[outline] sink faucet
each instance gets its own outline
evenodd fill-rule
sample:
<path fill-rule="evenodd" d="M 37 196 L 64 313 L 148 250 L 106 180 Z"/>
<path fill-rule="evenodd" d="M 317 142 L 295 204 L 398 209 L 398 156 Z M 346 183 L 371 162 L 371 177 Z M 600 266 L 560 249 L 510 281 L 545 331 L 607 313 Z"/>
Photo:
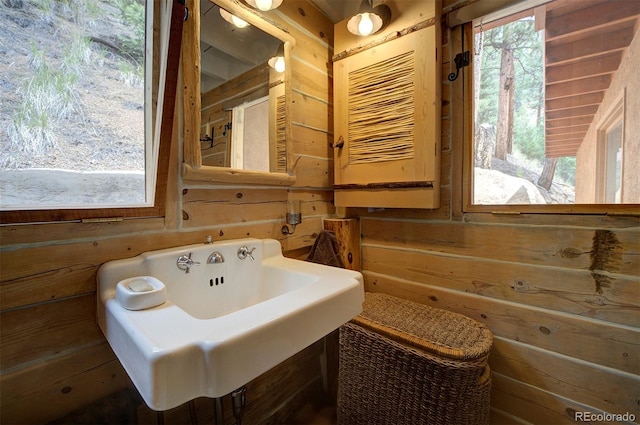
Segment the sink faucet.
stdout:
<path fill-rule="evenodd" d="M 253 251 L 257 248 L 253 247 L 250 249 L 246 246 L 242 246 L 242 247 L 238 249 L 237 254 L 239 259 L 243 260 L 249 257 L 252 261 L 255 260 L 252 254 L 254 252 Z"/>
<path fill-rule="evenodd" d="M 221 252 L 215 251 L 208 257 L 207 264 L 213 264 L 224 263 L 224 256 L 220 253 Z"/>
<path fill-rule="evenodd" d="M 196 262 L 191 259 L 192 254 L 191 252 L 187 255 L 189 256 L 182 255 L 178 257 L 176 264 L 179 269 L 185 271 L 185 273 L 189 273 L 190 271 L 190 267 L 201 264 L 199 263 L 201 262 Z"/>

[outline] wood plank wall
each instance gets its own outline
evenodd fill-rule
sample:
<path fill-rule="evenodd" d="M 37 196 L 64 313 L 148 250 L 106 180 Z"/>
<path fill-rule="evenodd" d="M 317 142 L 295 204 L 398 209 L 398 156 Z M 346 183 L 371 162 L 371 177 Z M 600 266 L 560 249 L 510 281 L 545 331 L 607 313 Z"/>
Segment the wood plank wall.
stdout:
<path fill-rule="evenodd" d="M 182 181 L 179 177 L 180 127 L 175 128 L 165 217 L 128 220 L 110 223 L 70 223 L 0 226 L 0 422 L 8 424 L 46 423 L 88 405 L 103 397 L 131 386 L 129 379 L 110 349 L 95 321 L 96 286 L 95 279 L 97 268 L 107 261 L 134 256 L 145 251 L 199 242 L 211 235 L 217 240 L 245 237 L 279 238 L 289 256 L 304 257 L 322 226 L 322 217 L 333 213 L 331 184 L 333 163 L 329 145 L 332 140 L 331 83 L 331 67 L 333 24 L 305 0 L 288 0 L 270 16 L 278 21 L 296 37 L 296 47 L 293 51 L 293 127 L 296 186 L 289 189 L 252 186 L 223 186 Z M 314 390 L 323 387 L 319 364 L 323 346 L 315 344 L 288 362 L 288 366 L 267 373 L 249 387 L 247 413 L 253 423 L 282 423 L 292 403 L 299 403 Z M 280 230 L 284 220 L 286 202 L 289 198 L 302 200 L 303 223 L 297 226 L 295 236 L 283 237 Z M 284 379 L 288 384 L 277 384 Z"/>
<path fill-rule="evenodd" d="M 573 424 L 575 412 L 632 413 L 640 423 L 640 220 L 636 217 L 580 215 L 498 215 L 462 212 L 462 81 L 448 82 L 445 77 L 455 69 L 453 58 L 460 50 L 460 26 L 443 34 L 443 75 L 441 208 L 434 210 L 391 210 L 371 212 L 361 208 L 350 212 L 361 218 L 363 272 L 367 290 L 387 293 L 464 314 L 486 324 L 496 336 L 490 359 L 493 376 L 492 402 L 492 424 Z M 605 264 L 594 264 L 594 252 L 610 253 Z M 445 1 L 445 11 L 455 6 L 454 1 Z"/>
<path fill-rule="evenodd" d="M 637 218 L 575 215 L 507 216 L 462 213 L 461 83 L 443 82 L 441 208 L 433 211 L 415 210 L 353 211 L 361 217 L 363 269 L 368 290 L 385 292 L 465 314 L 487 324 L 497 337 L 490 360 L 493 371 L 492 423 L 573 423 L 573 411 L 633 412 L 639 419 L 639 257 L 640 222 Z M 296 36 L 297 45 L 293 52 L 293 127 L 296 186 L 290 189 L 216 185 L 179 181 L 178 143 L 174 147 L 166 217 L 123 221 L 118 223 L 66 223 L 0 227 L 0 406 L 2 423 L 45 423 L 131 385 L 95 323 L 95 273 L 105 261 L 133 256 L 143 251 L 197 242 L 212 234 L 216 240 L 249 236 L 279 238 L 290 255 L 303 256 L 322 227 L 321 218 L 332 213 L 332 101 L 331 66 L 333 26 L 305 1 L 287 0 L 274 15 Z M 287 198 L 302 199 L 303 222 L 292 237 L 284 238 L 279 234 Z M 605 270 L 606 282 L 592 275 L 590 253 L 599 246 L 609 246 L 619 259 Z M 449 74 L 459 41 L 458 31 L 445 31 L 443 77 Z M 278 392 L 276 405 L 257 407 L 251 418 L 268 417 L 271 424 L 282 420 L 278 413 L 287 398 Z M 291 367 L 315 370 L 320 348 L 315 344 Z M 316 372 L 288 392 L 319 385 Z M 602 243 L 615 240 L 613 247 Z"/>

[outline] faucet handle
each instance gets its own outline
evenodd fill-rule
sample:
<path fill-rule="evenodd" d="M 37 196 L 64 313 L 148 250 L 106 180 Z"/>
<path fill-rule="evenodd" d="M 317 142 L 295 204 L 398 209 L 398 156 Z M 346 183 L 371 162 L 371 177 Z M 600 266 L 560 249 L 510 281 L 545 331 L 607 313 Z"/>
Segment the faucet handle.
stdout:
<path fill-rule="evenodd" d="M 252 247 L 250 250 L 247 246 L 242 246 L 242 247 L 238 249 L 237 253 L 238 257 L 242 260 L 246 259 L 248 256 L 253 262 L 255 259 L 252 254 L 256 247 Z"/>
<path fill-rule="evenodd" d="M 189 273 L 191 265 L 192 266 L 201 264 L 199 263 L 201 262 L 194 261 L 191 259 L 192 253 L 191 251 L 187 256 L 183 255 L 179 256 L 176 262 L 177 267 L 181 270 L 185 271 L 185 273 Z"/>

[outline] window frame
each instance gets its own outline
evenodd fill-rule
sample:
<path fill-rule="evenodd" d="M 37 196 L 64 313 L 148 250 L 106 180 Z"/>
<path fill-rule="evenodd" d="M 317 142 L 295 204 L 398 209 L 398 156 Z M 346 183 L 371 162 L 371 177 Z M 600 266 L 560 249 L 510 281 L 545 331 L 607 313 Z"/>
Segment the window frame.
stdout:
<path fill-rule="evenodd" d="M 167 56 L 167 64 L 158 151 L 158 162 L 156 166 L 156 173 L 154 202 L 152 206 L 113 208 L 60 209 L 5 210 L 0 212 L 0 225 L 75 221 L 115 221 L 127 218 L 139 218 L 162 217 L 166 214 L 165 207 L 169 161 L 172 138 L 176 99 L 182 35 L 182 28 L 185 15 L 185 8 L 184 1 L 178 0 L 173 0 Z M 159 59 L 156 54 L 158 50 L 154 46 L 153 86 L 157 87 L 158 78 L 155 63 Z M 158 19 L 158 13 L 154 12 L 154 22 Z"/>
<path fill-rule="evenodd" d="M 596 179 L 597 186 L 596 189 L 596 199 L 603 202 L 607 197 L 607 188 L 608 184 L 607 179 L 610 173 L 609 166 L 609 147 L 610 143 L 609 138 L 610 131 L 620 123 L 621 129 L 621 141 L 620 146 L 624 158 L 624 146 L 625 115 L 626 89 L 616 100 L 607 112 L 604 118 L 597 124 L 597 147 L 599 160 L 597 164 Z M 623 181 L 621 181 L 621 198 L 624 199 L 624 194 Z M 624 160 L 621 166 L 624 167 Z"/>
<path fill-rule="evenodd" d="M 492 205 L 481 205 L 473 203 L 474 139 L 474 94 L 474 62 L 475 64 L 473 22 L 461 23 L 463 34 L 461 51 L 469 50 L 471 56 L 469 66 L 462 68 L 460 72 L 463 87 L 462 92 L 462 156 L 463 165 L 462 170 L 462 213 L 522 214 L 574 214 L 607 215 L 621 215 L 640 216 L 640 204 L 514 204 Z M 457 52 L 455 46 L 452 53 L 452 58 Z"/>
<path fill-rule="evenodd" d="M 267 154 L 267 170 L 257 167 L 245 167 L 245 139 L 244 134 L 246 125 L 245 115 L 248 109 L 259 105 L 267 108 L 267 117 L 269 117 L 270 96 L 266 95 L 253 100 L 242 103 L 232 108 L 232 119 L 233 127 L 231 131 L 231 168 L 255 171 L 272 172 L 269 168 L 269 151 L 271 145 L 269 141 L 269 124 L 267 121 L 266 130 L 263 134 L 267 136 L 267 140 L 261 140 L 257 141 L 251 140 L 246 144 L 259 145 L 263 144 L 262 148 L 266 146 L 265 150 Z"/>

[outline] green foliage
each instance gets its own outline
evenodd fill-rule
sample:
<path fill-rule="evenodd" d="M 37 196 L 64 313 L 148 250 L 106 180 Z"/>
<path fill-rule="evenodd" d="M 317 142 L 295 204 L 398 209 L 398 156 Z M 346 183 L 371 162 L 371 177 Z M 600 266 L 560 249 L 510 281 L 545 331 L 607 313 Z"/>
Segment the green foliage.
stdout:
<path fill-rule="evenodd" d="M 31 53 L 30 64 L 35 70 L 34 74 L 23 82 L 22 90 L 23 100 L 21 106 L 15 114 L 9 132 L 11 143 L 21 151 L 40 154 L 56 146 L 56 140 L 51 125 L 79 111 L 79 105 L 76 85 L 81 72 L 81 65 L 89 61 L 91 56 L 88 39 L 81 37 L 75 37 L 70 46 L 65 47 L 60 65 L 57 69 L 49 66 L 45 53 L 37 48 L 35 44 L 31 43 Z"/>
<path fill-rule="evenodd" d="M 123 10 L 115 7 L 116 0 L 20 0 L 25 3 L 21 9 L 13 8 L 2 14 L 1 24 L 6 27 L 5 36 L 0 42 L 18 52 L 13 60 L 7 57 L 7 76 L 13 83 L 4 87 L 7 99 L 3 105 L 2 128 L 0 132 L 5 134 L 5 146 L 0 154 L 0 168 L 47 167 L 73 163 L 77 152 L 85 152 L 85 147 L 97 142 L 118 144 L 137 143 L 143 140 L 137 128 L 122 135 L 118 131 L 125 123 L 109 111 L 119 111 L 144 97 L 144 65 L 127 54 L 118 54 L 120 43 L 114 40 L 120 34 L 139 34 L 138 51 L 144 52 L 145 4 L 152 1 L 122 2 Z M 116 66 L 127 72 L 126 83 L 136 87 L 132 89 L 115 81 L 119 77 Z M 92 164 L 102 162 L 102 145 L 96 145 L 95 155 L 90 158 Z M 138 24 L 131 24 L 137 16 L 131 11 L 140 10 Z M 78 168 L 94 167 L 83 162 L 77 160 Z M 102 29 L 104 25 L 112 25 L 111 33 Z M 123 15 L 128 17 L 125 25 Z"/>
<path fill-rule="evenodd" d="M 544 126 L 535 124 L 535 122 L 532 123 L 530 118 L 521 114 L 516 117 L 516 122 L 514 128 L 514 147 L 525 156 L 526 159 L 536 161 L 542 163 L 544 159 Z"/>
<path fill-rule="evenodd" d="M 43 14 L 42 19 L 49 24 L 53 21 L 53 17 L 57 16 L 72 22 L 82 22 L 87 19 L 91 20 L 96 18 L 100 12 L 99 6 L 97 0 L 30 0 Z"/>
<path fill-rule="evenodd" d="M 90 46 L 90 39 L 86 37 L 76 36 L 73 39 L 70 45 L 65 45 L 63 52 L 64 56 L 61 65 L 61 70 L 77 76 L 81 75 L 82 71 L 82 65 L 90 62 L 92 53 Z"/>
<path fill-rule="evenodd" d="M 575 185 L 576 158 L 577 157 L 560 157 L 558 161 L 556 169 L 556 176 L 561 180 L 571 185 Z"/>
<path fill-rule="evenodd" d="M 144 70 L 143 66 L 139 65 L 132 65 L 125 61 L 119 63 L 120 79 L 126 86 L 140 88 L 144 88 Z"/>
<path fill-rule="evenodd" d="M 125 34 L 118 36 L 125 52 L 138 62 L 142 62 L 144 58 L 145 36 L 145 7 L 144 2 L 139 2 L 135 0 L 117 0 L 116 5 L 120 11 L 121 19 L 131 30 L 132 34 Z"/>

